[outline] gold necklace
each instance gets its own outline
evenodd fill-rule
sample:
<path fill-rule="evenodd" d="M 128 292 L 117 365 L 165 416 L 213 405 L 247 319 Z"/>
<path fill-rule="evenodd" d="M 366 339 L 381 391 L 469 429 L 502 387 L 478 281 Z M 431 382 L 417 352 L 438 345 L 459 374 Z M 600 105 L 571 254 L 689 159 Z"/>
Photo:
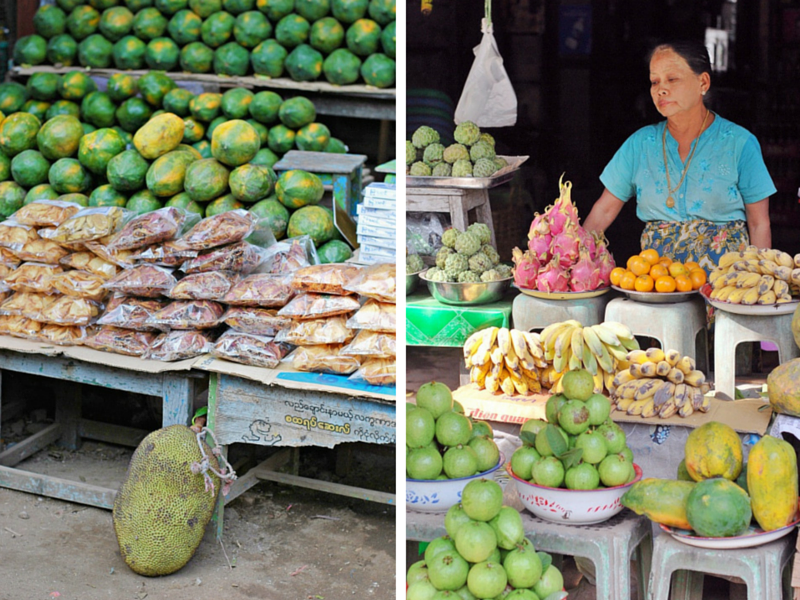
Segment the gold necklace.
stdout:
<path fill-rule="evenodd" d="M 667 207 L 672 208 L 675 206 L 673 195 L 681 186 L 687 173 L 695 151 L 699 143 L 699 138 L 703 131 L 709 115 L 711 111 L 707 110 L 706 114 L 700 128 L 691 151 L 689 155 L 681 176 L 680 180 L 674 189 L 671 186 L 667 156 L 666 145 L 667 124 L 665 123 L 662 139 L 662 145 L 668 191 L 668 196 L 666 202 Z"/>

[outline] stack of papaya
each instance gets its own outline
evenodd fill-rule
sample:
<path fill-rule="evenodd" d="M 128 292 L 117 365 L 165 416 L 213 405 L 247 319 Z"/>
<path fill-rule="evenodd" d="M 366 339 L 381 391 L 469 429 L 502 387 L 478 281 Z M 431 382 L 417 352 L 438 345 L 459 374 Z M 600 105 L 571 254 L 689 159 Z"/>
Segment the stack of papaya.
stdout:
<path fill-rule="evenodd" d="M 42 4 L 33 18 L 35 33 L 18 39 L 13 50 L 14 63 L 21 66 L 54 65 L 95 68 L 144 69 L 239 76 L 251 74 L 272 78 L 287 76 L 296 81 L 313 81 L 323 76 L 334 85 L 352 84 L 362 79 L 367 85 L 383 88 L 392 87 L 395 81 L 396 19 L 396 0 L 188 0 L 125 0 L 124 5 L 116 0 L 57 0 L 56 4 Z"/>
<path fill-rule="evenodd" d="M 798 478 L 796 453 L 788 442 L 766 434 L 751 448 L 747 463 L 743 463 L 743 450 L 739 436 L 730 426 L 717 422 L 709 422 L 691 432 L 686 440 L 684 460 L 680 463 L 676 480 L 647 478 L 633 485 L 622 498 L 622 504 L 638 514 L 643 514 L 655 522 L 673 528 L 692 530 L 699 536 L 716 538 L 737 536 L 747 532 L 753 520 L 765 532 L 782 528 L 795 521 L 798 510 Z"/>

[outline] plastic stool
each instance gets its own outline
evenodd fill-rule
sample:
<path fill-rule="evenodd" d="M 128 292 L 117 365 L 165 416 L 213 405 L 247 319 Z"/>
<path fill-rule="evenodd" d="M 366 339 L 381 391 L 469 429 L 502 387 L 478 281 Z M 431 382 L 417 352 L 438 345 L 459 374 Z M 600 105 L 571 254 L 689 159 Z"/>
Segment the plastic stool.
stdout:
<path fill-rule="evenodd" d="M 751 548 L 715 550 L 693 547 L 677 541 L 667 534 L 659 534 L 654 540 L 648 599 L 653 600 L 669 600 L 672 574 L 677 571 L 672 597 L 688 600 L 702 600 L 703 574 L 739 577 L 747 586 L 747 600 L 780 600 L 783 596 L 783 579 L 784 571 L 793 555 L 795 536 L 791 534 L 768 544 Z"/>
<path fill-rule="evenodd" d="M 561 322 L 574 319 L 586 326 L 603 323 L 606 307 L 612 296 L 608 293 L 597 297 L 570 301 L 562 301 L 543 299 L 521 294 L 517 295 L 514 299 L 512 307 L 512 317 L 513 325 L 517 330 L 530 331 L 544 328 L 552 323 Z"/>
<path fill-rule="evenodd" d="M 719 310 L 715 312 L 714 368 L 714 377 L 715 389 L 723 392 L 731 398 L 735 398 L 735 352 L 737 344 L 745 342 L 771 341 L 777 345 L 779 356 L 779 363 L 783 363 L 800 356 L 800 352 L 794 340 L 791 327 L 793 313 L 782 315 L 739 315 Z"/>
<path fill-rule="evenodd" d="M 682 356 L 689 356 L 697 360 L 699 369 L 708 364 L 707 323 L 706 309 L 703 299 L 698 297 L 685 302 L 665 304 L 654 304 L 638 302 L 625 298 L 616 298 L 606 306 L 605 320 L 619 322 L 629 327 L 634 334 L 653 338 L 659 341 L 663 350 L 671 349 L 679 351 Z M 698 333 L 702 333 L 702 356 L 698 357 L 696 343 Z"/>

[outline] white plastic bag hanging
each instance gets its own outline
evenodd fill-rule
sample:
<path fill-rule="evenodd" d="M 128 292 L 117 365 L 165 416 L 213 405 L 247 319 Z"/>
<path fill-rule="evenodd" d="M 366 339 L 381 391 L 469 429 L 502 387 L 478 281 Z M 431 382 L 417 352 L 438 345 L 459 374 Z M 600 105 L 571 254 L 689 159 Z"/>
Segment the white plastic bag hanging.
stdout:
<path fill-rule="evenodd" d="M 516 123 L 517 111 L 517 99 L 512 85 L 503 65 L 503 60 L 498 50 L 494 36 L 491 18 L 491 0 L 486 0 L 485 5 L 486 15 L 482 22 L 483 37 L 480 45 L 474 48 L 475 59 L 465 84 L 455 112 L 455 124 L 471 120 L 480 127 L 501 127 L 512 126 Z"/>

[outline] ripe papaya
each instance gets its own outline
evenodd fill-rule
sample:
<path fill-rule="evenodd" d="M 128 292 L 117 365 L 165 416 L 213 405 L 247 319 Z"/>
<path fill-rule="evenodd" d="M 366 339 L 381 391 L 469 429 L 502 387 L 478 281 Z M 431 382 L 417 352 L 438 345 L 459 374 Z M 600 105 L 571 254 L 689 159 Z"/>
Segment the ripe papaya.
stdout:
<path fill-rule="evenodd" d="M 747 485 L 751 498 L 751 505 L 754 517 L 762 529 L 770 531 L 786 526 L 794 520 L 798 503 L 798 479 L 796 454 L 793 447 L 787 442 L 766 434 L 751 449 L 748 460 Z"/>
<path fill-rule="evenodd" d="M 769 375 L 767 379 L 768 394 L 770 403 L 776 412 L 793 416 L 800 416 L 800 386 L 798 382 L 800 375 L 800 359 L 793 359 L 775 368 Z M 796 315 L 793 319 L 793 332 L 795 320 L 800 320 Z"/>
<path fill-rule="evenodd" d="M 646 478 L 634 484 L 622 497 L 621 504 L 639 514 L 643 514 L 653 521 L 672 527 L 691 529 L 686 514 L 686 503 L 689 495 L 695 486 L 695 482 L 650 478 Z"/>
<path fill-rule="evenodd" d="M 692 529 L 702 537 L 731 537 L 741 535 L 749 526 L 752 516 L 750 499 L 743 489 L 731 481 L 720 477 L 716 477 L 698 482 L 688 496 L 686 504 L 686 514 Z"/>
<path fill-rule="evenodd" d="M 164 113 L 153 118 L 137 131 L 134 137 L 134 145 L 143 157 L 147 159 L 154 159 L 165 154 L 178 146 L 183 139 L 185 127 L 183 119 L 173 113 Z"/>
<path fill-rule="evenodd" d="M 732 481 L 738 477 L 742 469 L 743 461 L 743 453 L 740 438 L 734 429 L 720 422 L 712 421 L 697 428 L 690 433 L 685 444 L 685 454 L 686 468 L 690 476 L 696 481 L 717 477 L 723 477 Z"/>

